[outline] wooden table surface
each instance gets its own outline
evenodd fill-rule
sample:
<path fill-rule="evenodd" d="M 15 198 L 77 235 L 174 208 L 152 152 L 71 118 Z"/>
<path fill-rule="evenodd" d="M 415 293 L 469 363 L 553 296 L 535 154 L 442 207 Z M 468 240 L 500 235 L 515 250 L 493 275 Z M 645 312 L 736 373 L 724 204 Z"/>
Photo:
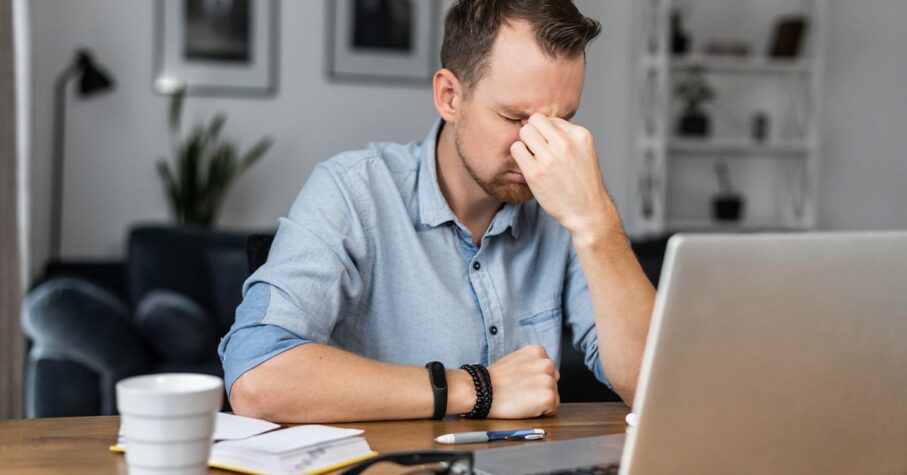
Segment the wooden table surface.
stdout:
<path fill-rule="evenodd" d="M 54 418 L 0 421 L 0 473 L 30 474 L 37 473 L 127 473 L 124 455 L 108 451 L 108 447 L 115 443 L 119 425 L 119 416 L 101 416 L 97 417 Z M 562 404 L 557 415 L 553 417 L 523 420 L 477 420 L 455 419 L 440 421 L 426 420 L 337 424 L 331 425 L 364 429 L 366 438 L 373 449 L 381 453 L 397 451 L 453 447 L 435 443 L 434 437 L 447 433 L 480 430 L 504 430 L 522 428 L 545 428 L 548 432 L 547 441 L 559 440 L 624 432 L 624 418 L 629 409 L 621 403 Z M 536 443 L 540 442 L 503 442 L 457 445 L 457 449 L 478 449 Z M 212 469 L 210 473 L 230 473 Z"/>

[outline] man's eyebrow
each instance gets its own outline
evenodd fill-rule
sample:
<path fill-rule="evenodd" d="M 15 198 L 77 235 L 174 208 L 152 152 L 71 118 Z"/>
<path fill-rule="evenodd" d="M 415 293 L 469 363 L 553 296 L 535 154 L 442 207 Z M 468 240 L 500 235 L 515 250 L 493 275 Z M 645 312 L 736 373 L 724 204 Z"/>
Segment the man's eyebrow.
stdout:
<path fill-rule="evenodd" d="M 519 118 L 523 117 L 527 117 L 532 114 L 526 112 L 525 110 L 521 110 L 507 106 L 500 105 L 498 108 L 500 112 L 511 117 Z"/>
<path fill-rule="evenodd" d="M 517 118 L 522 118 L 531 116 L 531 113 L 527 112 L 527 111 L 514 108 L 507 106 L 500 105 L 498 108 L 501 113 L 510 117 Z M 563 119 L 568 121 L 572 119 L 575 115 L 579 109 L 576 109 L 561 117 Z"/>

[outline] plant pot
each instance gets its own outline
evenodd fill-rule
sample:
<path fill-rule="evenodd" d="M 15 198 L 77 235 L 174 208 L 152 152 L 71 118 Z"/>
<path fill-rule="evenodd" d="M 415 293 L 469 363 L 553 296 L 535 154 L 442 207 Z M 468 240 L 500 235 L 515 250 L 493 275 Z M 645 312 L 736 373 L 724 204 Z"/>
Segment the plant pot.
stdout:
<path fill-rule="evenodd" d="M 724 194 L 715 196 L 712 200 L 712 215 L 715 220 L 725 222 L 735 222 L 741 220 L 744 209 L 744 201 L 742 196 L 735 194 Z"/>
<path fill-rule="evenodd" d="M 677 135 L 685 137 L 694 137 L 701 138 L 710 136 L 710 119 L 701 109 L 687 109 L 678 121 L 677 128 Z"/>

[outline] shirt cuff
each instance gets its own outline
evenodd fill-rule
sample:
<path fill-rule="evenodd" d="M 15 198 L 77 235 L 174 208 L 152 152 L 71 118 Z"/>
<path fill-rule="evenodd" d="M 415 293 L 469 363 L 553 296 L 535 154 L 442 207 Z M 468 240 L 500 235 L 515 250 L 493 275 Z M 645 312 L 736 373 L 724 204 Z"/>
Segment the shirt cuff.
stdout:
<path fill-rule="evenodd" d="M 225 387 L 228 397 L 234 382 L 243 374 L 270 359 L 286 351 L 309 342 L 282 328 L 274 325 L 260 325 L 252 327 L 246 327 L 228 335 L 229 341 L 225 340 L 223 356 Z"/>

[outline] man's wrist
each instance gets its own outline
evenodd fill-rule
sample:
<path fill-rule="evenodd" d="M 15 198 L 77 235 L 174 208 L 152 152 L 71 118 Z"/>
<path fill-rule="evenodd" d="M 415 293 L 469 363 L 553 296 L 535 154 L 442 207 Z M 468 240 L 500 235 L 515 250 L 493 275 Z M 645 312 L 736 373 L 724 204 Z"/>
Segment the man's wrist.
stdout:
<path fill-rule="evenodd" d="M 447 415 L 458 415 L 465 414 L 471 411 L 475 405 L 476 399 L 475 387 L 471 377 L 465 370 L 459 369 L 447 369 L 448 391 L 448 398 Z"/>
<path fill-rule="evenodd" d="M 625 248 L 628 243 L 622 224 L 618 215 L 615 213 L 612 215 L 608 215 L 569 230 L 574 246 L 577 250 L 584 249 L 600 249 L 604 248 L 619 249 Z"/>

